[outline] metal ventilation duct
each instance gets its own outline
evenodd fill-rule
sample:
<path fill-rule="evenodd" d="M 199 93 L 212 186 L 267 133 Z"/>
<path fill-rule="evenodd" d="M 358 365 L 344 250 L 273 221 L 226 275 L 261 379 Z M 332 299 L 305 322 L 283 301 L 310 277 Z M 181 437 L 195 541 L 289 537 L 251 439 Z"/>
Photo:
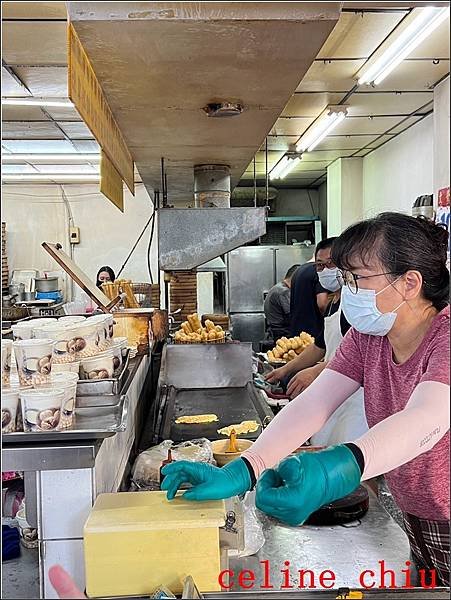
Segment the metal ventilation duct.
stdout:
<path fill-rule="evenodd" d="M 194 192 L 195 206 L 199 208 L 202 207 L 212 207 L 225 208 L 230 207 L 230 196 L 231 192 L 230 175 L 230 167 L 226 165 L 198 165 L 194 167 Z"/>

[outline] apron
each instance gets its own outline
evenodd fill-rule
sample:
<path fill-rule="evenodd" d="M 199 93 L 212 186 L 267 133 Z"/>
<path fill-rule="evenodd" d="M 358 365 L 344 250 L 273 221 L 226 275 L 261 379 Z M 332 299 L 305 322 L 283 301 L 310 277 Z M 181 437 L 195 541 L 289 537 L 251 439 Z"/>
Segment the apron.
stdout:
<path fill-rule="evenodd" d="M 317 446 L 330 446 L 353 441 L 365 433 L 368 429 L 364 407 L 364 397 L 363 388 L 359 388 L 356 392 L 345 401 L 329 418 L 321 430 L 311 437 L 311 444 Z M 341 331 L 340 322 L 341 308 L 332 315 L 324 318 L 324 336 L 326 348 L 325 361 L 328 361 L 332 359 L 343 338 Z"/>

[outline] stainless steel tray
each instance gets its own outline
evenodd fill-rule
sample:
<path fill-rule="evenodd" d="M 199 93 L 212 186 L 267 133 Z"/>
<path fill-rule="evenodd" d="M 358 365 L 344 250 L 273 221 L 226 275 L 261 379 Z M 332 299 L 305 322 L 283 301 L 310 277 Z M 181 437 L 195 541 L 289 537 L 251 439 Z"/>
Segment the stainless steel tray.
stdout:
<path fill-rule="evenodd" d="M 77 383 L 77 397 L 108 395 L 114 395 L 116 396 L 121 393 L 124 384 L 128 376 L 129 360 L 130 352 L 128 348 L 124 361 L 121 372 L 116 378 L 93 380 L 79 380 Z"/>
<path fill-rule="evenodd" d="M 75 440 L 88 440 L 101 439 L 112 436 L 126 429 L 127 425 L 129 401 L 127 395 L 118 396 L 116 405 L 99 404 L 100 398 L 93 397 L 91 404 L 88 398 L 83 398 L 83 407 L 76 405 L 73 428 L 61 431 L 43 432 L 19 432 L 3 434 L 2 439 L 4 445 L 15 444 L 68 441 Z"/>

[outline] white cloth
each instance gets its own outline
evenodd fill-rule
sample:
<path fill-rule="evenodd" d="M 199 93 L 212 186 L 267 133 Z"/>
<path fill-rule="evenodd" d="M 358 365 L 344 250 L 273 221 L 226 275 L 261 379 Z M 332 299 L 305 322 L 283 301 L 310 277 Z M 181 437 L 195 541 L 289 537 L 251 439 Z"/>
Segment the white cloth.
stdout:
<path fill-rule="evenodd" d="M 361 386 L 357 391 L 348 398 L 342 405 L 338 407 L 325 424 L 318 432 L 311 437 L 311 443 L 316 446 L 328 446 L 350 442 L 364 434 L 368 429 L 364 406 L 364 396 L 363 389 Z M 332 359 L 343 338 L 340 325 L 341 309 L 339 308 L 333 315 L 329 316 L 324 319 L 324 336 L 326 348 L 325 360 L 326 362 Z"/>

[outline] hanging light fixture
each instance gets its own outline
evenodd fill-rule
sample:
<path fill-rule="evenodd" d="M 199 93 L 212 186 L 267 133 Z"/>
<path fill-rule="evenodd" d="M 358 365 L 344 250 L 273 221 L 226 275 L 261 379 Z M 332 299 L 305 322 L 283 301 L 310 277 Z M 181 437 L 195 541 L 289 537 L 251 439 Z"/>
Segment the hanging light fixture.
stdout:
<path fill-rule="evenodd" d="M 371 84 L 378 85 L 438 27 L 443 22 L 449 18 L 450 11 L 449 7 L 442 8 L 430 6 L 429 7 L 414 9 L 411 15 L 405 18 L 411 21 L 404 30 L 397 36 L 394 33 L 392 42 L 376 57 L 369 59 L 357 74 L 358 84 Z"/>
<path fill-rule="evenodd" d="M 277 179 L 284 179 L 299 163 L 301 159 L 301 153 L 294 151 L 289 151 L 283 155 L 283 156 L 270 172 L 268 177 L 272 180 Z"/>
<path fill-rule="evenodd" d="M 296 145 L 296 149 L 301 152 L 310 152 L 347 116 L 347 108 L 343 105 L 334 106 L 330 105 L 326 109 L 314 122 L 300 138 Z"/>

